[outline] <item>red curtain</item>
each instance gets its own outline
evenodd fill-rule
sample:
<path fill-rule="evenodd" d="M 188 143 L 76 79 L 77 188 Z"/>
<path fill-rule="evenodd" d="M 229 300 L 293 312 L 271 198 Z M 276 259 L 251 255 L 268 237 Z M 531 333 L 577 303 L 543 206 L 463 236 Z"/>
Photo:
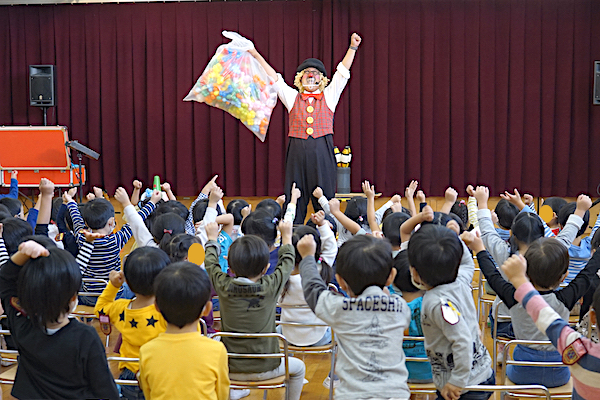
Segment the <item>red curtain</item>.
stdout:
<path fill-rule="evenodd" d="M 463 193 L 468 183 L 489 185 L 493 194 L 515 187 L 536 195 L 572 196 L 585 192 L 595 195 L 600 173 L 594 162 L 600 150 L 600 108 L 592 106 L 593 61 L 600 59 L 600 2 L 593 0 L 420 0 L 310 0 L 302 1 L 267 1 L 14 6 L 0 6 L 0 125 L 42 125 L 42 111 L 28 104 L 28 64 L 56 64 L 57 106 L 49 111 L 49 124 L 67 125 L 73 138 L 101 153 L 101 160 L 88 162 L 91 184 L 104 186 L 111 192 L 120 184 L 130 189 L 134 177 L 149 183 L 153 174 L 171 182 L 178 195 L 194 195 L 213 174 L 220 174 L 219 182 L 228 196 L 277 195 L 282 192 L 288 115 L 281 103 L 275 107 L 265 144 L 257 140 L 254 135 L 230 115 L 203 104 L 182 101 L 218 47 L 226 41 L 220 34 L 223 29 L 238 31 L 254 41 L 258 50 L 291 85 L 296 66 L 307 57 L 321 58 L 331 74 L 346 52 L 352 31 L 362 35 L 363 41 L 351 70 L 352 76 L 335 113 L 335 144 L 352 146 L 352 188 L 359 191 L 361 179 L 371 179 L 384 194 L 402 193 L 409 180 L 417 178 L 428 195 L 441 195 L 449 184 Z M 32 143 L 23 143 L 23 155 Z"/>

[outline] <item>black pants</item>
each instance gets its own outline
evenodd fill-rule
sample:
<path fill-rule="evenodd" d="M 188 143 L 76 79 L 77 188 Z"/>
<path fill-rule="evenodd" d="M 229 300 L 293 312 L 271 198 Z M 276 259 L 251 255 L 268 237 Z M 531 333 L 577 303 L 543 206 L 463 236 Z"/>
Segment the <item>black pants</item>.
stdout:
<path fill-rule="evenodd" d="M 286 175 L 285 180 L 286 208 L 291 196 L 292 183 L 296 182 L 296 187 L 300 189 L 302 195 L 297 204 L 296 217 L 293 224 L 304 224 L 309 200 L 312 200 L 313 207 L 316 211 L 321 209 L 316 198 L 312 197 L 312 191 L 318 186 L 322 188 L 325 196 L 331 200 L 335 195 L 337 180 L 337 167 L 333 150 L 333 135 L 328 135 L 315 139 L 311 137 L 307 139 L 290 138 L 286 156 Z"/>

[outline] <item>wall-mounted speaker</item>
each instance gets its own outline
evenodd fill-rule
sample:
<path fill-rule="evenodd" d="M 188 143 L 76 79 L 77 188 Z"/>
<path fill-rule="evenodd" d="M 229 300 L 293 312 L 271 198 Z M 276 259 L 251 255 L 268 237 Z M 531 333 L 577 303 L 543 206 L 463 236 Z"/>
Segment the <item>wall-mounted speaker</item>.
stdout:
<path fill-rule="evenodd" d="M 29 70 L 30 106 L 51 107 L 55 106 L 55 65 L 30 65 Z"/>

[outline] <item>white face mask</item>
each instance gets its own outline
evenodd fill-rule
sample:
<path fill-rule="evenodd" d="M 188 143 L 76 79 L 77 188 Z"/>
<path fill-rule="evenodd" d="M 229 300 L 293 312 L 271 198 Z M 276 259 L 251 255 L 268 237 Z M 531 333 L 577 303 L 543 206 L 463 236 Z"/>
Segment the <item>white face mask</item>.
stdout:
<path fill-rule="evenodd" d="M 427 290 L 427 286 L 426 288 L 422 283 L 416 283 L 412 274 L 411 272 L 410 274 L 411 278 L 411 282 L 414 286 L 420 290 Z"/>
<path fill-rule="evenodd" d="M 78 297 L 76 297 L 75 300 L 74 304 L 71 310 L 71 313 L 74 313 L 78 305 Z"/>

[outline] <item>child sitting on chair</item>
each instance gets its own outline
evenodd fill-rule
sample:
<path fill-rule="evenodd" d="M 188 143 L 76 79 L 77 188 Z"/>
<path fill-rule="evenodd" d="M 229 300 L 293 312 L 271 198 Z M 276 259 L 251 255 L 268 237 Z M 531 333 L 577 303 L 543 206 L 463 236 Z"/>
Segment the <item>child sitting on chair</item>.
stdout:
<path fill-rule="evenodd" d="M 416 287 L 426 291 L 423 297 L 421 312 L 421 321 L 425 342 L 425 348 L 432 367 L 433 381 L 438 391 L 438 398 L 453 399 L 488 399 L 492 392 L 465 392 L 464 387 L 471 385 L 493 385 L 495 381 L 494 371 L 491 367 L 491 358 L 480 337 L 477 315 L 474 305 L 471 286 L 474 270 L 473 258 L 464 244 L 452 230 L 440 225 L 428 224 L 422 226 L 410 239 L 408 246 L 411 280 Z"/>
<path fill-rule="evenodd" d="M 168 265 L 156 277 L 154 285 L 157 308 L 167 322 L 166 331 L 140 348 L 140 364 L 139 383 L 147 399 L 169 399 L 228 400 L 230 382 L 228 373 L 227 352 L 223 344 L 202 335 L 198 330 L 199 319 L 211 310 L 210 292 L 210 282 L 205 272 L 193 263 L 183 261 Z"/>
<path fill-rule="evenodd" d="M 527 275 L 527 261 L 522 255 L 514 255 L 504 263 L 501 269 L 515 287 L 515 299 L 521 303 L 535 323 L 538 329 L 547 335 L 550 340 L 562 355 L 562 361 L 570 367 L 573 379 L 573 389 L 572 398 L 577 400 L 582 399 L 595 399 L 600 398 L 600 389 L 598 385 L 600 377 L 600 346 L 572 329 L 567 320 L 561 318 L 533 286 Z M 594 293 L 592 305 L 595 310 L 600 310 L 600 292 L 598 288 Z M 600 324 L 597 313 L 595 316 L 596 324 Z"/>
<path fill-rule="evenodd" d="M 111 373 L 107 364 L 105 350 L 95 329 L 67 316 L 77 306 L 77 293 L 81 284 L 81 273 L 74 257 L 66 251 L 56 248 L 47 248 L 31 240 L 19 245 L 19 249 L 0 270 L 0 296 L 9 321 L 10 330 L 20 354 L 17 374 L 11 394 L 20 399 L 46 398 L 67 399 L 101 398 L 118 399 L 119 395 Z"/>
<path fill-rule="evenodd" d="M 317 316 L 333 328 L 339 347 L 336 370 L 340 383 L 336 391 L 336 398 L 345 399 L 410 399 L 410 393 L 407 383 L 408 373 L 402 348 L 403 335 L 410 323 L 410 310 L 405 300 L 397 295 L 390 295 L 386 288 L 393 282 L 396 272 L 392 265 L 391 246 L 387 241 L 364 235 L 358 235 L 348 240 L 340 247 L 336 262 L 336 277 L 342 289 L 349 294 L 350 298 L 331 292 L 319 274 L 315 258 L 316 244 L 312 235 L 305 235 L 297 244 L 297 249 L 302 258 L 299 266 L 305 299 Z"/>
<path fill-rule="evenodd" d="M 232 277 L 221 270 L 218 259 L 220 246 L 217 240 L 219 233 L 218 224 L 211 222 L 205 226 L 208 239 L 205 250 L 205 266 L 220 300 L 222 330 L 226 332 L 255 333 L 276 333 L 275 312 L 276 303 L 294 266 L 295 253 L 292 244 L 292 222 L 281 222 L 279 226 L 282 243 L 279 249 L 279 259 L 277 267 L 271 275 L 264 275 L 269 266 L 269 249 L 263 239 L 253 235 L 246 235 L 236 240 L 229 249 L 228 259 L 230 268 L 236 276 Z M 286 374 L 284 360 L 268 358 L 264 359 L 230 359 L 230 378 L 240 380 L 266 380 Z M 230 353 L 279 353 L 279 345 L 276 338 L 244 339 L 222 338 Z M 298 400 L 301 394 L 306 366 L 301 360 L 291 357 L 288 362 L 290 375 L 289 394 L 290 400 Z"/>
<path fill-rule="evenodd" d="M 99 317 L 108 316 L 111 322 L 122 335 L 122 342 L 119 351 L 121 357 L 134 358 L 139 358 L 139 350 L 142 345 L 155 338 L 166 329 L 166 322 L 155 306 L 154 281 L 159 272 L 171 262 L 166 253 L 159 249 L 151 247 L 140 247 L 129 254 L 124 264 L 123 271 L 111 271 L 109 275 L 109 282 L 96 304 L 94 311 Z M 120 375 L 118 379 L 132 380 L 139 369 L 139 364 L 135 362 L 119 362 Z M 122 385 L 121 394 L 124 398 L 137 400 L 144 397 L 140 390 L 137 386 Z M 136 296 L 133 300 L 121 299 L 115 301 L 115 297 L 125 281 Z"/>
<path fill-rule="evenodd" d="M 108 279 L 110 271 L 119 271 L 121 266 L 120 252 L 132 235 L 132 231 L 129 225 L 125 224 L 120 230 L 115 233 L 113 231 L 116 225 L 114 208 L 110 202 L 103 198 L 97 198 L 88 202 L 83 209 L 83 219 L 76 203 L 66 191 L 63 195 L 73 222 L 74 232 L 80 251 L 77 257 L 84 278 Z M 154 209 L 159 199 L 154 196 L 139 212 L 143 219 L 147 218 Z M 86 292 L 101 293 L 104 287 L 102 283 L 90 283 L 82 285 Z M 80 296 L 79 302 L 84 305 L 94 306 L 97 300 L 95 296 Z M 86 238 L 83 232 L 86 228 L 86 224 L 98 238 L 91 244 L 87 243 Z"/>

